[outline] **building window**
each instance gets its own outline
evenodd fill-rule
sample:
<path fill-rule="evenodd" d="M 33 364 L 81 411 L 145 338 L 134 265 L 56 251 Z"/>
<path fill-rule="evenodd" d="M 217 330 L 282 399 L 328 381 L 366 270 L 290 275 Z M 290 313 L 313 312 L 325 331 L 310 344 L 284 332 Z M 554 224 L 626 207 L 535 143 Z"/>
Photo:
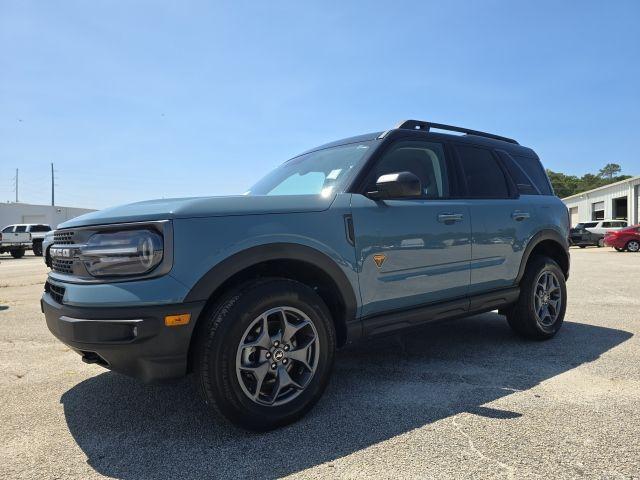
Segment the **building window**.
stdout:
<path fill-rule="evenodd" d="M 602 220 L 605 218 L 604 205 L 604 201 L 600 202 L 596 202 L 592 203 L 592 220 Z"/>

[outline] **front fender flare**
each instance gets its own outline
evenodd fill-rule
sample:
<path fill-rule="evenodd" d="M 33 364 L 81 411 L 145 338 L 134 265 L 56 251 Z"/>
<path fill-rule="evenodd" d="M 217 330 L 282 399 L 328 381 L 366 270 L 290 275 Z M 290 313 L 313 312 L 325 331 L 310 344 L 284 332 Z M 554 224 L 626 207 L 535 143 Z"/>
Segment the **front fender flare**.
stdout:
<path fill-rule="evenodd" d="M 227 258 L 213 267 L 197 281 L 185 298 L 184 302 L 207 300 L 225 281 L 241 271 L 266 261 L 279 260 L 296 260 L 311 264 L 327 273 L 336 284 L 344 300 L 346 312 L 346 316 L 344 320 L 348 323 L 355 320 L 357 308 L 357 302 L 354 288 L 337 262 L 327 255 L 313 248 L 293 243 L 271 243 L 252 247 L 237 253 Z"/>

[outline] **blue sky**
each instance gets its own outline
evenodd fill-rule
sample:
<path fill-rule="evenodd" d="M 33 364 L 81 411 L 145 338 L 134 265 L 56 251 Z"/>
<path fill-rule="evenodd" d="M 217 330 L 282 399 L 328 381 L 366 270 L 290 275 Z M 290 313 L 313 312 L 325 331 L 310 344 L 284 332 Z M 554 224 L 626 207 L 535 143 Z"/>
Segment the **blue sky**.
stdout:
<path fill-rule="evenodd" d="M 537 150 L 547 168 L 574 174 L 596 171 L 607 162 L 619 163 L 627 174 L 640 174 L 640 158 L 635 147 L 640 118 L 640 2 L 473 1 L 341 2 L 184 2 L 48 1 L 2 0 L 0 10 L 0 201 L 12 200 L 14 168 L 20 168 L 20 201 L 35 203 L 50 202 L 49 162 L 56 164 L 56 204 L 98 208 L 150 198 L 241 193 L 282 160 L 313 146 L 344 137 L 388 128 L 402 119 L 415 118 L 465 126 L 513 137 Z"/>

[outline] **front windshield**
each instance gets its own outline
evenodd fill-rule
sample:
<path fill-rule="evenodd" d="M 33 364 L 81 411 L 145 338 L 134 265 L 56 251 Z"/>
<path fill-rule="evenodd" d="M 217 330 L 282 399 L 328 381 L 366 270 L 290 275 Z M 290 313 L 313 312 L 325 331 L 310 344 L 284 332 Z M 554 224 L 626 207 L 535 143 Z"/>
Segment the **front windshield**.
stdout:
<path fill-rule="evenodd" d="M 365 155 L 371 148 L 371 141 L 332 147 L 298 156 L 284 163 L 268 174 L 250 189 L 246 194 L 251 195 L 320 195 L 327 196 L 344 191 L 349 181 L 360 166 Z"/>

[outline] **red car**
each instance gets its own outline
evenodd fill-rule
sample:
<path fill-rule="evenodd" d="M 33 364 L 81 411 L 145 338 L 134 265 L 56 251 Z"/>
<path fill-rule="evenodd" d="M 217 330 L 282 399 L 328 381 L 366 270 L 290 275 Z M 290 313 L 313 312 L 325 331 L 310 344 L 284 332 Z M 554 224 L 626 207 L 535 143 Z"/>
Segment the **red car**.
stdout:
<path fill-rule="evenodd" d="M 607 232 L 604 237 L 604 244 L 615 248 L 616 250 L 621 251 L 626 250 L 630 252 L 636 252 L 640 251 L 640 225 L 635 225 L 633 226 L 616 231 Z"/>

